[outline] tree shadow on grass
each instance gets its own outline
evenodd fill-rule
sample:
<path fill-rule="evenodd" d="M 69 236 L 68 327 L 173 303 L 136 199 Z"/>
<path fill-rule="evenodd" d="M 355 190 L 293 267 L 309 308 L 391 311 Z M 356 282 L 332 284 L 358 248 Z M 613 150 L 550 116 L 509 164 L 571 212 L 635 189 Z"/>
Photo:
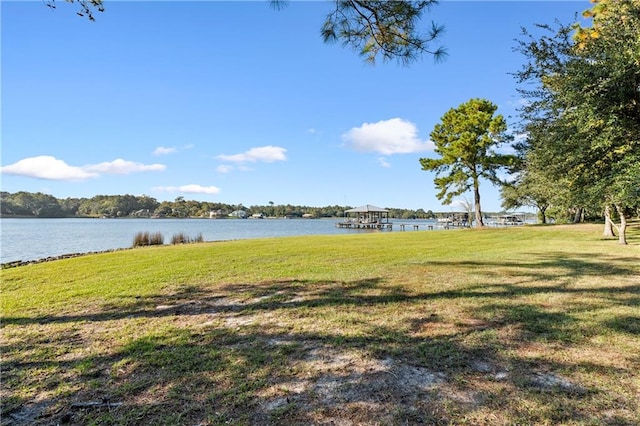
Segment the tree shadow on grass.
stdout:
<path fill-rule="evenodd" d="M 360 424 L 454 424 L 459 419 L 497 419 L 498 423 L 557 423 L 570 422 L 632 424 L 639 420 L 633 391 L 614 395 L 607 385 L 580 382 L 580 373 L 596 371 L 607 379 L 618 377 L 632 383 L 634 372 L 594 361 L 561 362 L 524 356 L 519 350 L 532 344 L 560 346 L 585 345 L 595 332 L 573 315 L 605 306 L 605 302 L 568 307 L 566 311 L 551 310 L 525 300 L 535 294 L 592 294 L 611 304 L 637 306 L 640 287 L 635 284 L 582 289 L 560 284 L 525 285 L 530 280 L 545 281 L 534 258 L 531 263 L 513 262 L 505 266 L 516 283 L 495 283 L 487 275 L 485 283 L 454 290 L 410 290 L 380 277 L 349 281 L 297 280 L 293 279 L 210 287 L 186 286 L 173 293 L 143 297 L 106 307 L 102 312 L 73 315 L 3 319 L 4 328 L 29 330 L 23 341 L 14 334 L 11 343 L 3 342 L 4 385 L 9 396 L 2 407 L 7 424 L 95 423 L 106 424 L 319 424 L 344 421 Z M 587 274 L 632 277 L 635 269 L 615 264 L 602 268 L 602 259 L 592 261 L 582 258 L 545 259 L 566 278 Z M 114 346 L 91 349 L 96 345 L 90 328 L 102 323 L 115 330 L 132 319 L 140 329 L 114 340 Z M 638 336 L 637 316 L 620 315 L 604 322 L 610 331 Z M 433 268 L 459 268 L 479 271 L 501 266 L 505 263 L 433 262 Z M 471 305 L 454 325 L 446 314 L 447 305 L 460 301 Z M 592 409 L 614 398 L 621 409 L 611 415 Z M 401 327 L 393 324 L 390 311 L 407 317 Z M 26 392 L 16 392 L 27 382 L 40 398 L 34 399 Z M 102 402 L 95 407 L 73 408 L 73 404 L 84 401 Z M 629 359 L 631 367 L 639 362 Z M 339 314 L 344 318 L 327 318 Z"/>
<path fill-rule="evenodd" d="M 626 315 L 628 316 L 620 316 L 612 318 L 604 322 L 605 325 L 615 331 L 620 332 L 626 333 L 637 336 L 640 336 L 640 316 Z"/>
<path fill-rule="evenodd" d="M 119 349 L 106 355 L 95 354 L 68 361 L 53 358 L 41 361 L 11 361 L 7 370 L 9 384 L 42 370 L 48 370 L 51 382 L 39 385 L 41 392 L 53 391 L 63 376 L 72 387 L 81 389 L 71 394 L 29 404 L 27 398 L 15 398 L 4 406 L 3 416 L 16 424 L 46 424 L 64 417 L 78 424 L 93 422 L 104 424 L 134 424 L 143 416 L 145 423 L 169 423 L 186 424 L 230 422 L 237 424 L 267 424 L 284 416 L 290 420 L 312 422 L 311 413 L 320 418 L 336 410 L 338 404 L 372 404 L 387 408 L 396 399 L 387 388 L 393 376 L 388 372 L 394 362 L 368 358 L 365 348 L 371 345 L 382 348 L 402 343 L 411 347 L 406 338 L 395 331 L 378 329 L 376 336 L 340 338 L 340 345 L 331 333 L 265 333 L 258 324 L 241 327 L 208 327 L 204 330 L 174 328 L 133 339 Z M 69 408 L 77 401 L 127 401 L 126 406 L 113 410 L 109 407 L 78 410 Z M 99 389 L 90 389 L 85 382 L 89 376 L 100 383 Z M 436 380 L 434 374 L 424 370 L 425 380 Z M 413 388 L 403 389 L 403 397 L 413 393 Z M 334 415 L 351 416 L 345 408 Z M 365 383 L 370 392 L 358 389 Z M 80 372 L 80 365 L 91 366 Z M 386 388 L 386 395 L 377 394 Z"/>
<path fill-rule="evenodd" d="M 611 256 L 610 257 L 602 256 L 596 259 L 586 255 L 569 254 L 562 252 L 546 252 L 544 253 L 532 253 L 528 255 L 531 261 L 526 262 L 504 258 L 493 261 L 470 261 L 466 260 L 456 261 L 443 261 L 430 259 L 420 264 L 429 267 L 439 267 L 460 268 L 473 271 L 494 278 L 497 270 L 505 273 L 514 278 L 520 277 L 526 279 L 521 283 L 553 281 L 560 279 L 594 276 L 607 277 L 636 277 L 640 274 L 639 257 L 627 257 L 623 258 Z"/>
<path fill-rule="evenodd" d="M 589 324 L 586 324 L 567 312 L 551 312 L 533 305 L 518 303 L 489 303 L 477 308 L 476 311 L 490 323 L 492 328 L 509 325 L 518 329 L 520 333 L 519 339 L 527 341 L 559 342 L 565 344 L 581 342 L 592 336 L 594 332 Z"/>
<path fill-rule="evenodd" d="M 511 421 L 518 423 L 533 419 L 517 412 L 516 399 L 540 410 L 536 416 L 542 421 L 593 421 L 585 407 L 598 390 L 589 390 L 557 376 L 538 372 L 563 367 L 544 363 L 517 370 L 523 362 L 501 354 L 491 342 L 470 346 L 464 341 L 476 330 L 463 330 L 454 334 L 426 339 L 378 326 L 368 335 L 337 338 L 330 330 L 323 333 L 299 332 L 295 333 L 269 332 L 256 324 L 240 328 L 208 327 L 200 330 L 177 328 L 137 338 L 107 355 L 96 354 L 51 366 L 52 383 L 65 379 L 76 391 L 37 404 L 48 407 L 28 424 L 49 424 L 65 418 L 72 424 L 217 424 L 227 422 L 235 424 L 321 424 L 344 421 L 360 424 L 455 424 L 457 419 L 472 416 L 477 412 L 500 410 L 512 411 Z M 27 415 L 29 403 L 26 398 L 12 403 L 13 410 L 3 413 L 17 419 Z M 79 401 L 102 401 L 103 407 L 74 409 L 73 404 Z M 35 369 L 35 365 L 20 365 L 21 369 Z"/>
<path fill-rule="evenodd" d="M 153 318 L 172 315 L 199 314 L 204 311 L 223 312 L 241 312 L 249 310 L 269 310 L 273 309 L 330 306 L 359 306 L 444 299 L 477 298 L 508 298 L 548 293 L 592 295 L 630 306 L 640 306 L 640 284 L 632 284 L 640 274 L 640 269 L 629 259 L 616 259 L 623 263 L 629 261 L 628 267 L 600 259 L 595 261 L 577 257 L 572 258 L 559 254 L 544 254 L 539 257 L 547 261 L 526 263 L 522 262 L 431 261 L 427 264 L 430 268 L 455 269 L 480 277 L 486 274 L 487 283 L 466 286 L 461 289 L 438 291 L 410 292 L 400 285 L 391 286 L 380 277 L 351 281 L 335 281 L 287 279 L 254 283 L 221 285 L 213 289 L 186 285 L 174 294 L 138 297 L 132 302 L 122 302 L 103 305 L 102 311 L 77 315 L 22 317 L 3 317 L 3 325 L 17 325 L 59 323 L 85 321 L 109 321 L 126 318 L 148 317 Z M 606 285 L 588 288 L 572 287 L 567 283 L 555 284 L 558 279 L 575 279 L 583 276 L 630 277 L 632 285 Z M 493 283 L 492 270 L 506 268 L 501 281 L 512 281 L 507 283 Z M 553 274 L 537 272 L 543 269 L 554 268 L 558 272 Z M 428 288 L 433 289 L 433 285 L 429 283 Z"/>

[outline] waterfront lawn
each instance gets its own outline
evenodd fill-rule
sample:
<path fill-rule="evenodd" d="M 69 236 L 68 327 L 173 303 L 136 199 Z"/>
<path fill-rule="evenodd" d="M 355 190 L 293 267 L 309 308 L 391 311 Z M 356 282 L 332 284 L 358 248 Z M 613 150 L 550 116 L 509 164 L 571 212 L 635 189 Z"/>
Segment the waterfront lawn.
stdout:
<path fill-rule="evenodd" d="M 448 231 L 393 232 L 251 240 L 133 249 L 2 270 L 2 422 L 21 424 L 332 424 L 640 424 L 640 231 L 632 228 L 627 248 L 600 237 L 601 226 L 584 225 Z"/>

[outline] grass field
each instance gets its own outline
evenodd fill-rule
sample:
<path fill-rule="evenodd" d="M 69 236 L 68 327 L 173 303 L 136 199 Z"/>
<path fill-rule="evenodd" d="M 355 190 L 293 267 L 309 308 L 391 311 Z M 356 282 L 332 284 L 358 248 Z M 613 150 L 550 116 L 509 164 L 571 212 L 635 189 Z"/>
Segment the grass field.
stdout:
<path fill-rule="evenodd" d="M 2 270 L 2 424 L 199 425 L 228 424 L 351 424 L 588 425 L 640 425 L 640 226 L 632 227 L 627 247 L 601 237 L 601 226 L 582 225 L 451 231 L 393 232 L 251 240 L 133 249 Z"/>

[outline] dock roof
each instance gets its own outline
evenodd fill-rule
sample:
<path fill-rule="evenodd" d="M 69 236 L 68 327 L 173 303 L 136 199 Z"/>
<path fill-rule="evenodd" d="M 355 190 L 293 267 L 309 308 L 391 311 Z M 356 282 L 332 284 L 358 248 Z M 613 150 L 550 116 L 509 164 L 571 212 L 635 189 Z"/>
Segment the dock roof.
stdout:
<path fill-rule="evenodd" d="M 389 212 L 386 209 L 367 204 L 367 205 L 362 206 L 355 208 L 350 209 L 345 211 L 345 212 L 349 213 L 353 213 L 374 212 Z"/>

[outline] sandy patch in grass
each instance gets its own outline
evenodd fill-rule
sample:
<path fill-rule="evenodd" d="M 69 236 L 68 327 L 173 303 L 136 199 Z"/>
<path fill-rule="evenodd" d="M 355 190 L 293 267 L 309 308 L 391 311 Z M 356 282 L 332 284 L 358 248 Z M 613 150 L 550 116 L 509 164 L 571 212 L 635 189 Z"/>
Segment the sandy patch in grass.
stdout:
<path fill-rule="evenodd" d="M 298 412 L 313 414 L 316 424 L 358 424 L 350 422 L 345 423 L 345 418 L 357 419 L 360 415 L 369 419 L 379 416 L 381 423 L 394 410 L 413 410 L 412 406 L 420 400 L 429 399 L 432 392 L 447 381 L 447 377 L 445 373 L 411 365 L 393 358 L 375 359 L 358 350 L 343 350 L 307 341 L 304 345 L 305 355 L 291 367 L 296 373 L 294 378 L 268 386 L 258 395 L 264 400 L 260 407 L 268 415 L 284 410 L 289 406 L 295 406 Z M 276 345 L 286 344 L 282 341 L 270 341 Z"/>

